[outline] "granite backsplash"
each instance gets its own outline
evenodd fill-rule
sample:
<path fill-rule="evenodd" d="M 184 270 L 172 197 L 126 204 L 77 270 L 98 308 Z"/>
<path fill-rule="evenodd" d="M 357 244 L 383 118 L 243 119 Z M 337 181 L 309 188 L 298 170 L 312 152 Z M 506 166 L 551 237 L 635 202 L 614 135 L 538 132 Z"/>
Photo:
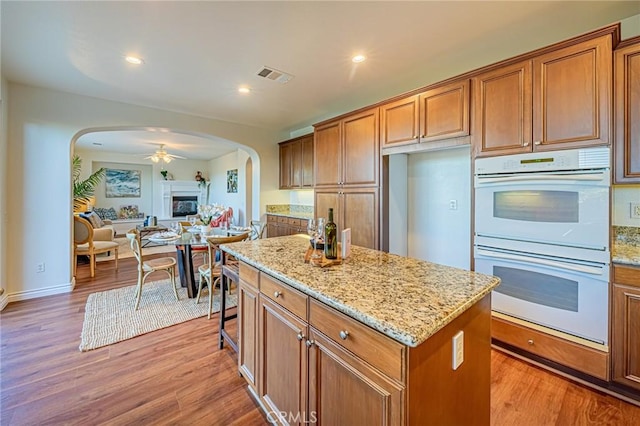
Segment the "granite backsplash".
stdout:
<path fill-rule="evenodd" d="M 314 214 L 314 206 L 305 205 L 285 204 L 278 204 L 276 205 L 266 205 L 266 213 L 271 213 L 285 215 L 293 213 L 296 214 L 304 213 L 307 214 Z"/>

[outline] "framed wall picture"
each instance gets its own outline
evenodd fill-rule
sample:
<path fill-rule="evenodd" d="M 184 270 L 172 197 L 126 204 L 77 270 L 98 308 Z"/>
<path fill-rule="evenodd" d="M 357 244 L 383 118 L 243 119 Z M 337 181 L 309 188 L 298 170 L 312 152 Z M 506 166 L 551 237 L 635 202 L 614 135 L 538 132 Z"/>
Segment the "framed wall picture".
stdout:
<path fill-rule="evenodd" d="M 238 172 L 237 168 L 232 170 L 228 170 L 227 173 L 227 193 L 237 193 L 238 191 Z"/>
<path fill-rule="evenodd" d="M 139 170 L 106 169 L 105 179 L 106 197 L 111 198 L 141 197 L 141 171 Z"/>

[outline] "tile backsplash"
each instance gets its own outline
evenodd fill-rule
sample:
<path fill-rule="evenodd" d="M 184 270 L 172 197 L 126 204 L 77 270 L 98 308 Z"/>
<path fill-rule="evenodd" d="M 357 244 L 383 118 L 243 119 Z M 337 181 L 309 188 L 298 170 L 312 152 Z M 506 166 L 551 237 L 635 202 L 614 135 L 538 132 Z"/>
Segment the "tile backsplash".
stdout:
<path fill-rule="evenodd" d="M 314 206 L 305 205 L 287 204 L 278 204 L 276 205 L 266 205 L 266 212 L 269 213 L 285 214 L 294 213 L 305 213 L 314 214 Z"/>

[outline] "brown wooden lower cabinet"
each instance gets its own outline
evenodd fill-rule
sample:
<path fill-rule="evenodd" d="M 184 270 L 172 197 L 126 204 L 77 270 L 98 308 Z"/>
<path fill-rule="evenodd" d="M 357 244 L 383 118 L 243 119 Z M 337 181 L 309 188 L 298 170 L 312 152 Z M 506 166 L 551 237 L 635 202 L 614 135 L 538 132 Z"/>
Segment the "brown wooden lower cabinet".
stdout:
<path fill-rule="evenodd" d="M 303 235 L 307 233 L 307 225 L 308 221 L 305 219 L 276 215 L 271 215 L 267 214 L 267 238 L 292 235 L 303 233 Z"/>
<path fill-rule="evenodd" d="M 614 265 L 612 329 L 612 381 L 640 390 L 640 267 Z"/>
<path fill-rule="evenodd" d="M 494 316 L 492 320 L 492 338 L 531 353 L 606 381 L 609 379 L 609 354 L 605 352 L 570 341 Z"/>
<path fill-rule="evenodd" d="M 490 295 L 486 296 L 418 347 L 408 347 L 312 298 L 263 272 L 256 276 L 256 269 L 241 262 L 239 287 L 250 286 L 259 291 L 257 305 L 247 290 L 239 299 L 239 368 L 249 385 L 249 389 L 271 421 L 281 424 L 366 424 L 389 425 L 460 424 L 488 425 L 490 418 Z M 464 332 L 465 360 L 455 371 L 452 367 L 452 338 L 460 331 Z M 251 353 L 257 354 L 257 366 L 247 362 Z M 256 323 L 253 319 L 257 309 L 258 320 L 256 332 L 250 330 Z M 252 337 L 257 333 L 257 348 L 242 347 L 256 344 Z"/>

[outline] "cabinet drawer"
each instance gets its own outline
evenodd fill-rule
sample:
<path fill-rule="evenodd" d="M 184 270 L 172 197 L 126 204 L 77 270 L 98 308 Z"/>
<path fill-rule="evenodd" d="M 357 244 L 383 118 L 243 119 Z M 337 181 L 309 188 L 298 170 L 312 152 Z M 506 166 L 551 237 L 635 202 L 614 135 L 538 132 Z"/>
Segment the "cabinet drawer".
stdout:
<path fill-rule="evenodd" d="M 618 284 L 622 284 L 640 288 L 640 268 L 628 266 L 614 265 L 614 275 L 613 282 Z"/>
<path fill-rule="evenodd" d="M 609 365 L 608 353 L 599 351 L 576 343 L 513 323 L 500 318 L 492 317 L 491 332 L 493 338 L 531 353 L 556 362 L 606 381 L 608 377 Z"/>
<path fill-rule="evenodd" d="M 288 218 L 283 216 L 277 216 L 277 222 L 282 223 L 286 223 L 288 222 Z"/>
<path fill-rule="evenodd" d="M 251 285 L 257 289 L 259 288 L 259 271 L 255 268 L 243 262 L 239 262 L 239 275 L 242 280 Z"/>
<path fill-rule="evenodd" d="M 294 218 L 289 218 L 288 221 L 289 225 L 297 227 L 299 227 L 301 222 L 300 219 Z"/>
<path fill-rule="evenodd" d="M 266 274 L 262 273 L 260 281 L 261 287 L 261 293 L 266 296 L 292 313 L 302 319 L 306 319 L 307 315 L 307 302 L 308 296 L 273 278 Z"/>
<path fill-rule="evenodd" d="M 272 215 L 267 215 L 267 222 L 277 222 L 278 220 L 278 216 Z"/>
<path fill-rule="evenodd" d="M 309 324 L 330 338 L 368 363 L 374 366 L 392 378 L 403 381 L 403 365 L 405 346 L 359 322 L 311 298 L 310 307 Z M 349 334 L 342 336 L 341 332 L 345 332 Z"/>

